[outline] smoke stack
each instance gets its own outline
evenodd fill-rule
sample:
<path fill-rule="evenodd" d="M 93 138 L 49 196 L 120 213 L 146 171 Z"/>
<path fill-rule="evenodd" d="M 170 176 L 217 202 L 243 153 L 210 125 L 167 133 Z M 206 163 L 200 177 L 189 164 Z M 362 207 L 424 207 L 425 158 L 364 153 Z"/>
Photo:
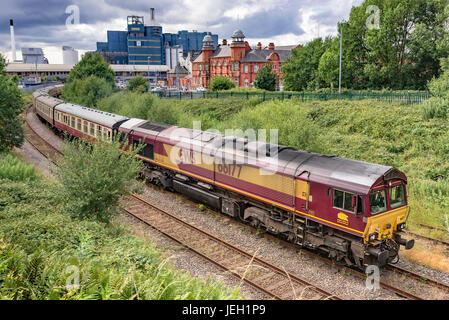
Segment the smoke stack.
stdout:
<path fill-rule="evenodd" d="M 154 8 L 150 8 L 151 14 L 151 21 L 154 21 L 154 11 L 155 9 Z"/>
<path fill-rule="evenodd" d="M 261 42 L 258 42 L 257 46 L 257 50 L 262 50 L 262 46 Z"/>
<path fill-rule="evenodd" d="M 16 49 L 15 44 L 14 27 L 13 21 L 14 20 L 10 19 L 10 28 L 11 38 L 11 42 L 12 58 L 13 62 L 16 61 Z"/>
<path fill-rule="evenodd" d="M 271 50 L 275 50 L 275 46 L 274 43 L 269 43 L 268 49 Z"/>

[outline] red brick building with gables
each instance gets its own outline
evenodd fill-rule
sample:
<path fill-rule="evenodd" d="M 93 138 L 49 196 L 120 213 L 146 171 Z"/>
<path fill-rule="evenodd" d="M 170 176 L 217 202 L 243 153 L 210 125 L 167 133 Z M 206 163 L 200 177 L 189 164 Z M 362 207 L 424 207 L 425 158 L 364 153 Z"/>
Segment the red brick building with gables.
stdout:
<path fill-rule="evenodd" d="M 192 62 L 192 87 L 208 87 L 210 83 L 211 78 L 215 76 L 224 76 L 230 79 L 235 83 L 237 87 L 252 87 L 258 72 L 268 62 L 272 63 L 274 71 L 278 74 L 279 83 L 278 88 L 282 85 L 282 65 L 291 54 L 291 51 L 300 46 L 286 46 L 275 48 L 274 44 L 270 43 L 268 47 L 263 49 L 261 43 L 259 42 L 256 49 L 252 49 L 245 40 L 245 36 L 241 30 L 236 30 L 232 36 L 232 43 L 229 45 L 225 39 L 215 50 L 213 46 L 213 40 L 210 35 L 206 35 L 203 40 L 202 53 Z"/>

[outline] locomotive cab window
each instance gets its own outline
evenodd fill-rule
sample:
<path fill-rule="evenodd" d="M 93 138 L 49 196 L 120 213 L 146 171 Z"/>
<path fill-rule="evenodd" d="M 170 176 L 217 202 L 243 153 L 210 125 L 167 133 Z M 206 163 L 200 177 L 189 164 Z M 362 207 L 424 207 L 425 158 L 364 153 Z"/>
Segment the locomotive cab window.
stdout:
<path fill-rule="evenodd" d="M 376 190 L 371 192 L 369 196 L 370 204 L 370 210 L 372 215 L 374 215 L 383 212 L 387 210 L 386 197 L 386 193 L 385 189 L 380 189 L 382 190 Z"/>
<path fill-rule="evenodd" d="M 352 193 L 342 191 L 334 189 L 333 200 L 333 207 L 337 209 L 339 209 L 353 213 L 355 213 L 355 211 L 357 203 L 355 195 Z M 360 197 L 358 202 L 360 203 L 359 207 L 362 207 Z M 357 213 L 359 213 L 359 210 L 357 210 Z"/>
<path fill-rule="evenodd" d="M 403 184 L 399 184 L 401 185 L 394 186 L 389 189 L 390 200 L 390 204 L 391 208 L 396 208 L 405 205 L 405 189 Z"/>

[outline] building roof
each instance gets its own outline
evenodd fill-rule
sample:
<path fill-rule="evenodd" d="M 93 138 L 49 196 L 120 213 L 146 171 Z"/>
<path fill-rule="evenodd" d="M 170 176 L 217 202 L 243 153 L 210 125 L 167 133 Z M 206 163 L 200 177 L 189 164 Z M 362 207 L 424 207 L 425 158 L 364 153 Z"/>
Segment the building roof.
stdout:
<path fill-rule="evenodd" d="M 23 48 L 21 49 L 22 55 L 42 55 L 44 54 L 42 49 L 40 48 Z"/>
<path fill-rule="evenodd" d="M 240 61 L 243 62 L 266 62 L 271 54 L 273 53 L 277 53 L 281 62 L 285 62 L 291 55 L 291 50 L 271 50 L 265 49 L 259 50 L 255 49 L 257 50 L 252 50 L 246 53 L 245 57 Z"/>
<path fill-rule="evenodd" d="M 189 74 L 189 71 L 183 66 L 182 66 L 178 63 L 175 68 L 171 69 L 168 73 L 173 74 Z"/>
<path fill-rule="evenodd" d="M 243 38 L 245 37 L 243 33 L 240 29 L 236 29 L 232 35 L 232 38 Z"/>
<path fill-rule="evenodd" d="M 231 46 L 229 45 L 221 45 L 215 50 L 211 57 L 212 58 L 226 57 L 230 57 L 231 55 Z"/>
<path fill-rule="evenodd" d="M 11 63 L 6 66 L 6 72 L 69 72 L 75 65 L 63 64 L 29 64 Z M 116 72 L 165 72 L 169 71 L 169 67 L 165 65 L 119 65 L 113 64 L 109 66 Z"/>

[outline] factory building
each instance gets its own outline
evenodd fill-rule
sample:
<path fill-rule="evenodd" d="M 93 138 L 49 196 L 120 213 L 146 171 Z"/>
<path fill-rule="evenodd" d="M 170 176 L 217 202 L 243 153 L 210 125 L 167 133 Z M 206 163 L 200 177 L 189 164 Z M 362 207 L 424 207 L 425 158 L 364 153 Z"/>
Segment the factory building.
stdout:
<path fill-rule="evenodd" d="M 62 49 L 63 60 L 63 64 L 70 65 L 76 65 L 78 62 L 78 51 L 69 46 L 63 46 Z"/>
<path fill-rule="evenodd" d="M 138 16 L 129 16 L 127 23 L 127 31 L 107 31 L 107 42 L 97 42 L 97 51 L 111 64 L 153 65 L 170 65 L 170 69 L 174 68 L 179 62 L 178 58 L 180 51 L 185 58 L 190 51 L 192 55 L 196 52 L 201 51 L 203 38 L 208 33 L 202 32 L 182 30 L 177 33 L 162 33 L 162 27 L 156 21 L 154 14 L 154 8 L 151 8 L 150 22 L 145 26 L 144 17 Z M 213 39 L 215 48 L 218 43 L 218 35 L 211 35 Z"/>
<path fill-rule="evenodd" d="M 23 48 L 21 49 L 22 55 L 22 59 L 24 64 L 48 64 L 48 61 L 45 57 L 42 49 L 40 48 Z"/>

